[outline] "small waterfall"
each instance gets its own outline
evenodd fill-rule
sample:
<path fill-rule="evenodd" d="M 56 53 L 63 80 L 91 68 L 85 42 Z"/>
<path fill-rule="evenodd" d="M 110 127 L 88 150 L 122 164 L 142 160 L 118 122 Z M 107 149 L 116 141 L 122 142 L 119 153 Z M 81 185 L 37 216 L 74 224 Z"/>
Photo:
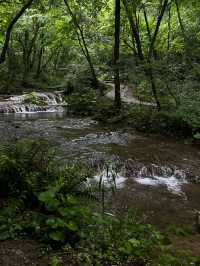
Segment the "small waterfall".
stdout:
<path fill-rule="evenodd" d="M 185 171 L 175 168 L 174 169 L 166 166 L 160 166 L 153 164 L 149 166 L 143 166 L 138 173 L 136 178 L 136 182 L 143 185 L 154 186 L 164 186 L 171 192 L 178 195 L 182 195 L 183 194 L 182 189 L 182 185 L 188 183 L 187 179 L 187 175 Z"/>
<path fill-rule="evenodd" d="M 98 169 L 97 173 L 94 177 L 94 179 L 100 186 L 111 187 L 116 189 L 121 188 L 123 188 L 124 184 L 125 183 L 127 179 L 126 177 L 122 175 L 122 173 L 117 170 L 114 165 L 110 164 L 111 165 L 104 165 L 103 169 Z"/>
<path fill-rule="evenodd" d="M 9 113 L 26 113 L 45 112 L 62 112 L 64 111 L 66 106 L 66 102 L 64 101 L 62 92 L 42 92 L 44 93 L 36 92 L 32 92 L 32 93 L 20 95 L 21 96 L 12 96 L 9 98 L 5 100 L 0 102 L 0 113 L 8 114 Z"/>
<path fill-rule="evenodd" d="M 131 182 L 135 182 L 141 185 L 152 187 L 164 187 L 170 192 L 176 195 L 183 196 L 182 186 L 190 182 L 191 176 L 190 171 L 177 168 L 176 166 L 165 166 L 153 164 L 145 165 L 144 164 L 130 159 L 124 162 L 117 157 L 113 157 L 109 162 L 101 157 L 94 158 L 96 159 L 89 162 L 97 170 L 97 174 L 93 177 L 96 182 L 103 182 L 105 186 L 112 187 L 110 186 L 116 185 L 117 188 L 123 188 L 129 180 Z"/>

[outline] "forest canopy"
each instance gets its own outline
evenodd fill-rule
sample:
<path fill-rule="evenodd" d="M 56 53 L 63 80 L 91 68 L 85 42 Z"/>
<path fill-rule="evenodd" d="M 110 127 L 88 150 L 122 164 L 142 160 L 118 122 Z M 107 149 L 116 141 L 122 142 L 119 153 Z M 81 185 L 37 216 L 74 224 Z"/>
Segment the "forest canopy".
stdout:
<path fill-rule="evenodd" d="M 195 132 L 199 127 L 199 75 L 200 69 L 199 65 L 200 45 L 200 5 L 197 0 L 186 1 L 182 0 L 152 0 L 94 1 L 84 0 L 78 1 L 74 0 L 66 1 L 46 0 L 18 1 L 6 0 L 0 2 L 0 39 L 1 55 L 0 59 L 1 87 L 1 92 L 8 92 L 8 88 L 27 87 L 68 87 L 72 86 L 78 89 L 82 83 L 86 87 L 92 87 L 101 90 L 101 82 L 114 81 L 115 85 L 115 105 L 120 107 L 120 82 L 132 86 L 135 95 L 140 99 L 155 102 L 158 110 L 175 108 L 178 116 L 192 127 Z M 190 109 L 190 115 L 185 111 Z"/>

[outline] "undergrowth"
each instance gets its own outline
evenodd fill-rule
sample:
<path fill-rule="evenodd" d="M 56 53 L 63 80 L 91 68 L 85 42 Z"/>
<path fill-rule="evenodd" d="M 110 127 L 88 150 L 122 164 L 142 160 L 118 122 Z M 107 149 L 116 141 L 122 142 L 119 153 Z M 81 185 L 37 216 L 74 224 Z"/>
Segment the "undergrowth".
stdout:
<path fill-rule="evenodd" d="M 66 164 L 58 162 L 55 151 L 46 141 L 24 141 L 20 141 L 14 145 L 8 144 L 0 147 L 0 199 L 2 207 L 0 211 L 0 240 L 14 239 L 29 236 L 37 239 L 53 249 L 59 250 L 64 254 L 67 252 L 71 254 L 74 265 L 170 265 L 199 265 L 199 259 L 188 255 L 184 257 L 174 257 L 168 250 L 164 236 L 155 228 L 149 224 L 144 224 L 135 214 L 135 212 L 130 210 L 126 215 L 120 216 L 114 213 L 105 213 L 100 207 L 101 204 L 95 195 L 96 190 L 89 185 L 88 180 L 94 175 L 94 171 L 85 164 L 70 163 Z M 52 265 L 64 265 L 56 258 L 52 258 Z"/>

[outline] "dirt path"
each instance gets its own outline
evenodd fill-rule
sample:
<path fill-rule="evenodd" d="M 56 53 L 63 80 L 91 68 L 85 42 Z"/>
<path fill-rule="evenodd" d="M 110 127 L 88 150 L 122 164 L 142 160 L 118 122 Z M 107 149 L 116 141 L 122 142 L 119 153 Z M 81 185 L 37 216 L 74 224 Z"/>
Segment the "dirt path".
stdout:
<path fill-rule="evenodd" d="M 141 101 L 138 98 L 134 97 L 132 91 L 127 85 L 121 84 L 121 96 L 122 102 L 129 104 L 137 104 L 149 106 L 157 106 L 154 103 Z M 114 85 L 113 83 L 107 82 L 106 85 L 110 86 L 111 90 L 107 92 L 106 96 L 111 99 L 114 99 L 115 96 Z"/>
<path fill-rule="evenodd" d="M 45 266 L 41 264 L 39 264 L 39 258 L 41 254 L 41 249 L 40 251 L 41 246 L 35 241 L 28 239 L 25 239 L 21 240 L 9 240 L 0 242 L 0 265 L 3 266 L 34 266 L 38 265 Z"/>

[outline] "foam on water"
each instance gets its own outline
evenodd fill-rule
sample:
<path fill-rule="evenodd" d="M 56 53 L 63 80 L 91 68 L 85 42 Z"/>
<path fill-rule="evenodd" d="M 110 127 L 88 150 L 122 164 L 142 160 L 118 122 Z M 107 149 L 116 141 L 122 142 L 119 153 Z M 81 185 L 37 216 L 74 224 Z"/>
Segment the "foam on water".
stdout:
<path fill-rule="evenodd" d="M 161 186 L 166 188 L 170 192 L 174 194 L 183 196 L 184 194 L 182 190 L 183 185 L 188 183 L 186 176 L 186 174 L 183 170 L 175 169 L 170 168 L 165 166 L 158 166 L 153 164 L 149 167 L 143 166 L 138 172 L 136 171 L 133 177 L 128 177 L 134 181 L 139 184 L 148 186 L 157 187 Z M 94 181 L 100 184 L 100 183 L 106 186 L 106 187 L 110 187 L 123 188 L 127 179 L 126 174 L 122 169 L 117 171 L 112 165 L 110 165 L 103 168 L 103 170 L 99 170 L 98 173 L 94 177 Z"/>
<path fill-rule="evenodd" d="M 94 176 L 95 183 L 96 181 L 99 184 L 103 185 L 107 187 L 115 187 L 116 189 L 123 188 L 124 184 L 127 179 L 127 178 L 122 175 L 121 174 L 117 172 L 111 167 L 112 168 L 102 169 L 104 170 L 97 172 L 99 173 Z"/>
<path fill-rule="evenodd" d="M 186 175 L 184 171 L 178 169 L 174 169 L 174 170 L 168 167 L 160 167 L 156 165 L 152 165 L 150 169 L 144 166 L 140 171 L 135 181 L 140 184 L 150 186 L 163 186 L 167 188 L 172 194 L 183 195 L 182 188 L 183 185 L 189 183 L 186 179 Z"/>
<path fill-rule="evenodd" d="M 27 95 L 28 94 L 24 94 L 19 96 L 12 96 L 4 101 L 0 102 L 0 113 L 8 114 L 11 113 L 18 113 L 25 114 L 43 112 L 63 112 L 65 108 L 66 104 L 63 100 L 62 92 L 54 92 L 56 93 L 48 92 L 41 93 L 39 92 L 34 92 L 34 95 L 38 100 L 43 102 L 42 106 L 41 104 L 26 103 Z"/>

